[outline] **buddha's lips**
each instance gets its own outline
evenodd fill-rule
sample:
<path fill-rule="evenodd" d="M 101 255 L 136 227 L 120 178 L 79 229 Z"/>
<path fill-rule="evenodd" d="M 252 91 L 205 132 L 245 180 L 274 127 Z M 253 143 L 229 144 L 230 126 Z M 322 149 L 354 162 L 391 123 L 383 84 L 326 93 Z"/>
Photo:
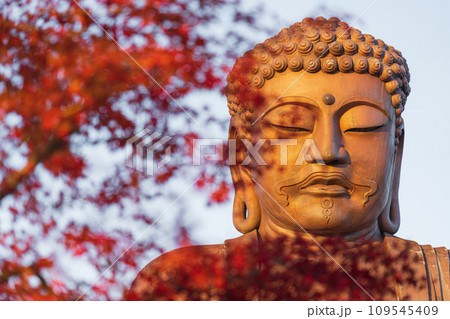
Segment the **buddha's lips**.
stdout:
<path fill-rule="evenodd" d="M 295 186 L 298 192 L 317 194 L 340 195 L 351 195 L 357 186 L 368 188 L 368 191 L 364 193 L 362 200 L 362 205 L 365 206 L 371 196 L 377 191 L 378 187 L 377 183 L 375 181 L 359 176 L 353 168 L 349 166 L 342 171 L 319 171 L 313 166 L 306 165 L 298 172 L 301 173 L 278 181 L 275 185 L 276 190 L 278 194 L 286 197 L 286 205 L 289 205 L 289 197 L 291 193 L 286 189 Z"/>
<path fill-rule="evenodd" d="M 327 193 L 331 195 L 341 195 L 345 194 L 349 195 L 353 192 L 354 188 L 344 174 L 340 173 L 326 174 L 328 173 L 317 173 L 311 175 L 303 182 L 298 185 L 297 189 L 301 192 L 316 193 L 318 194 L 323 193 Z"/>

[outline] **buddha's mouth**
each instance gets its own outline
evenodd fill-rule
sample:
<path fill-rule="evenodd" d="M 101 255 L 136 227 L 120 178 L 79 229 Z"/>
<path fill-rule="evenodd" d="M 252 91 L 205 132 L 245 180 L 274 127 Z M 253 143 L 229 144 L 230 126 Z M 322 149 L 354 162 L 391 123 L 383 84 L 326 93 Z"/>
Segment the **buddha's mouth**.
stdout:
<path fill-rule="evenodd" d="M 339 173 L 329 174 L 324 173 L 322 174 L 314 174 L 298 185 L 297 189 L 301 194 L 306 193 L 314 195 L 318 195 L 339 196 L 351 195 L 354 189 L 350 182 L 345 175 Z"/>
<path fill-rule="evenodd" d="M 317 171 L 314 165 L 305 165 L 299 173 L 287 178 L 278 181 L 275 185 L 276 190 L 279 195 L 285 196 L 286 206 L 289 205 L 290 198 L 293 194 L 289 189 L 294 186 L 297 193 L 317 195 L 338 196 L 350 196 L 354 191 L 356 187 L 360 187 L 367 188 L 367 191 L 363 194 L 361 203 L 364 207 L 369 200 L 370 196 L 376 193 L 378 186 L 376 181 L 360 177 L 350 165 L 344 171 Z"/>

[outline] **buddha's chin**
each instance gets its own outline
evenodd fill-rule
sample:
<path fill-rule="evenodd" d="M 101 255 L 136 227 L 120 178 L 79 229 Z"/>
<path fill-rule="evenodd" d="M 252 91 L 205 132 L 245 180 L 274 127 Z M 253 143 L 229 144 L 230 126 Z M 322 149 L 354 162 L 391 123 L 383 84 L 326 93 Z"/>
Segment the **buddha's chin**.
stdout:
<path fill-rule="evenodd" d="M 297 218 L 297 222 L 301 225 L 304 231 L 316 235 L 337 235 L 342 234 L 348 232 L 348 224 L 334 217 L 333 220 L 325 220 L 322 215 L 317 214 L 317 216 L 311 216 L 308 218 Z"/>
<path fill-rule="evenodd" d="M 352 212 L 347 210 L 343 211 L 335 207 L 330 212 L 324 212 L 324 209 L 313 209 L 307 212 L 303 211 L 296 211 L 295 216 L 296 221 L 302 226 L 303 230 L 309 233 L 317 235 L 343 235 L 358 229 L 357 225 L 364 222 L 362 220 L 358 221 L 354 214 L 362 216 L 363 212 Z"/>

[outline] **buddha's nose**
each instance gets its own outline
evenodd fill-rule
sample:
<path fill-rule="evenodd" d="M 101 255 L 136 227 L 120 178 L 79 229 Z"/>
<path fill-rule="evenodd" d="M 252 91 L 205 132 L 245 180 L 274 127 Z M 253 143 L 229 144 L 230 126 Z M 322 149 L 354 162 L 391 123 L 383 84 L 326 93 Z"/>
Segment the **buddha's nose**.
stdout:
<path fill-rule="evenodd" d="M 340 130 L 334 129 L 330 126 L 327 126 L 318 131 L 313 134 L 313 141 L 316 147 L 317 147 L 316 152 L 312 152 L 312 156 L 308 159 L 306 161 L 310 163 L 317 163 L 329 165 L 338 165 L 347 164 L 349 160 L 349 155 L 346 149 L 342 144 L 342 136 Z"/>

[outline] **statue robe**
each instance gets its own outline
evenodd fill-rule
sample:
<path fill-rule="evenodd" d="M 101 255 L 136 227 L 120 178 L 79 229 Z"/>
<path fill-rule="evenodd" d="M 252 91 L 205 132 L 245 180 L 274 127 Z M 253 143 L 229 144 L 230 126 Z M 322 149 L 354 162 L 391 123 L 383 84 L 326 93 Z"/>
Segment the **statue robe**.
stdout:
<path fill-rule="evenodd" d="M 261 277 L 262 268 L 257 258 L 247 258 L 258 255 L 258 237 L 256 230 L 237 238 L 225 241 L 225 244 L 183 247 L 164 254 L 154 260 L 142 269 L 133 283 L 128 296 L 128 300 L 278 300 L 276 296 L 272 298 L 270 293 L 264 292 L 264 276 Z M 393 295 L 386 294 L 376 300 L 410 300 L 433 301 L 450 300 L 450 275 L 449 252 L 445 247 L 434 248 L 428 245 L 420 245 L 414 242 L 386 235 L 382 243 L 378 243 L 391 258 L 398 258 L 402 252 L 406 252 L 406 261 L 404 256 L 395 264 L 394 269 L 388 269 L 386 274 L 393 275 L 396 279 L 391 282 Z M 342 298 L 338 295 L 328 295 L 324 292 L 319 299 L 324 300 L 353 300 L 347 296 Z M 314 283 L 301 287 L 291 287 L 290 282 L 283 282 L 283 289 L 313 289 Z M 406 268 L 414 274 L 413 278 L 402 280 L 396 280 L 407 276 Z M 367 294 L 366 300 L 373 300 Z"/>

